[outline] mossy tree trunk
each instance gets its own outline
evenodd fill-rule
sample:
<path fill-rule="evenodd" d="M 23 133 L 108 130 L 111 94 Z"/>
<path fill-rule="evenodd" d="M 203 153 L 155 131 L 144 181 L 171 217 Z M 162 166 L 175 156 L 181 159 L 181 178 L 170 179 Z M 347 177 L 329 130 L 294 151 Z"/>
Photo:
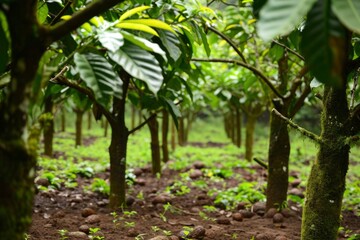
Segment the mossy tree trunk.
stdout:
<path fill-rule="evenodd" d="M 169 156 L 168 143 L 168 139 L 169 121 L 169 114 L 165 109 L 161 112 L 163 113 L 162 124 L 162 150 L 163 162 L 165 162 L 165 163 L 169 161 Z"/>
<path fill-rule="evenodd" d="M 154 175 L 159 174 L 161 174 L 161 159 L 160 150 L 159 131 L 159 124 L 157 120 L 156 115 L 153 115 L 148 122 L 148 126 L 150 131 L 151 137 L 151 145 L 152 165 L 152 172 Z"/>
<path fill-rule="evenodd" d="M 43 130 L 44 146 L 44 154 L 48 156 L 52 156 L 53 154 L 53 146 L 54 126 L 53 103 L 52 98 L 48 96 L 45 100 L 44 105 L 44 113 L 42 117 Z"/>
<path fill-rule="evenodd" d="M 75 109 L 76 116 L 76 120 L 75 139 L 75 147 L 83 145 L 82 144 L 82 126 L 84 111 L 79 109 Z"/>

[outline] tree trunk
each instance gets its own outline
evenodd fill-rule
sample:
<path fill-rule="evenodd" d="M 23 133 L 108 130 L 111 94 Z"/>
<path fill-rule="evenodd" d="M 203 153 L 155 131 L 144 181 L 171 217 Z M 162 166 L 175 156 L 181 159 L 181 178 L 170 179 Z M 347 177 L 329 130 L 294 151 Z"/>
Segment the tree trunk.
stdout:
<path fill-rule="evenodd" d="M 172 121 L 171 126 L 171 147 L 172 151 L 175 151 L 176 147 L 176 127 L 174 121 Z"/>
<path fill-rule="evenodd" d="M 185 144 L 184 136 L 185 132 L 184 119 L 185 118 L 181 117 L 178 120 L 178 142 L 179 146 L 184 146 Z"/>
<path fill-rule="evenodd" d="M 93 114 L 91 110 L 89 111 L 88 112 L 88 130 L 91 130 L 92 126 L 92 124 Z"/>
<path fill-rule="evenodd" d="M 337 232 L 340 225 L 340 217 L 343 194 L 345 189 L 345 179 L 349 163 L 349 152 L 350 148 L 346 141 L 348 129 L 344 129 L 344 123 L 349 115 L 346 94 L 346 87 L 337 90 L 326 87 L 323 100 L 324 107 L 321 124 L 322 128 L 320 148 L 316 159 L 312 167 L 308 182 L 306 194 L 306 199 L 303 216 L 302 229 L 302 240 L 314 239 L 319 240 L 335 240 L 337 237 Z"/>
<path fill-rule="evenodd" d="M 65 116 L 66 114 L 64 109 L 62 107 L 61 114 L 61 132 L 65 132 L 66 130 L 66 116 Z"/>
<path fill-rule="evenodd" d="M 287 200 L 288 180 L 288 175 L 289 171 L 288 167 L 289 163 L 290 145 L 289 135 L 288 131 L 287 124 L 277 117 L 273 112 L 270 117 L 270 136 L 269 141 L 268 164 L 268 180 L 266 196 L 267 196 L 266 207 L 267 211 L 271 208 L 281 208 L 283 204 Z"/>
<path fill-rule="evenodd" d="M 36 19 L 33 14 L 36 4 L 36 0 L 24 1 L 9 1 L 4 5 L 7 12 L 5 12 L 8 22 L 11 39 L 12 68 L 11 75 L 11 81 L 4 91 L 3 99 L 0 103 L 0 124 L 1 128 L 0 135 L 0 224 L 0 231 L 1 239 L 22 240 L 31 222 L 34 192 L 34 180 L 36 168 L 36 150 L 39 143 L 30 136 L 27 140 L 27 119 L 29 104 L 32 93 L 33 81 L 35 77 L 41 55 L 45 52 L 45 47 L 41 41 L 41 37 L 35 29 L 37 25 Z"/>
<path fill-rule="evenodd" d="M 254 134 L 256 122 L 257 117 L 248 114 L 247 118 L 246 127 L 246 134 L 245 159 L 249 161 L 251 161 L 253 156 L 253 152 Z"/>
<path fill-rule="evenodd" d="M 162 113 L 163 113 L 162 126 L 162 148 L 163 162 L 165 162 L 165 163 L 169 161 L 169 157 L 168 142 L 168 138 L 169 120 L 169 113 L 165 110 L 163 110 Z"/>
<path fill-rule="evenodd" d="M 45 100 L 44 107 L 44 112 L 42 121 L 43 127 L 44 147 L 44 154 L 51 157 L 53 154 L 53 146 L 54 126 L 53 106 L 53 102 L 50 96 Z"/>
<path fill-rule="evenodd" d="M 234 115 L 232 109 L 230 109 L 229 118 L 229 136 L 233 144 L 234 142 L 235 131 L 234 129 L 235 123 L 234 119 Z"/>
<path fill-rule="evenodd" d="M 159 136 L 158 131 L 159 133 L 159 125 L 155 115 L 154 117 L 152 117 L 148 123 L 149 128 L 151 136 L 151 143 L 152 163 L 152 173 L 155 175 L 159 173 L 160 175 L 161 173 L 161 160 L 160 151 Z"/>
<path fill-rule="evenodd" d="M 236 109 L 236 128 L 235 126 L 236 132 L 236 144 L 235 144 L 239 149 L 241 146 L 241 139 L 242 141 L 241 136 L 241 113 L 239 109 L 237 107 Z"/>
<path fill-rule="evenodd" d="M 75 110 L 76 116 L 76 134 L 75 143 L 75 147 L 83 145 L 82 144 L 82 124 L 83 116 L 84 112 L 80 110 Z"/>

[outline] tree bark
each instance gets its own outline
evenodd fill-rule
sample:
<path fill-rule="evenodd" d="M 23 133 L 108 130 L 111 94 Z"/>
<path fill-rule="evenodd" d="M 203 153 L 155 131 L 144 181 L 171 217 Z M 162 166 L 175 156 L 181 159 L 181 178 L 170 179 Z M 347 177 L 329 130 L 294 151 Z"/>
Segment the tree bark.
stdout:
<path fill-rule="evenodd" d="M 53 146 L 54 126 L 53 103 L 52 98 L 48 97 L 45 101 L 44 106 L 44 113 L 42 121 L 43 127 L 44 147 L 44 154 L 51 157 L 53 154 Z"/>
<path fill-rule="evenodd" d="M 163 113 L 162 126 L 162 150 L 163 162 L 165 162 L 165 163 L 169 161 L 169 156 L 168 143 L 168 139 L 169 121 L 169 113 L 165 110 L 163 110 L 162 113 Z"/>
<path fill-rule="evenodd" d="M 84 111 L 78 110 L 79 109 L 75 110 L 76 116 L 76 134 L 75 143 L 75 147 L 83 145 L 82 144 L 82 124 Z"/>
<path fill-rule="evenodd" d="M 174 121 L 172 121 L 171 126 L 171 147 L 172 151 L 175 151 L 176 147 L 176 127 Z"/>
<path fill-rule="evenodd" d="M 64 108 L 62 108 L 61 113 L 61 132 L 65 132 L 66 130 L 66 116 L 65 116 L 66 114 Z"/>
<path fill-rule="evenodd" d="M 268 160 L 268 180 L 266 196 L 267 196 L 266 205 L 266 209 L 268 210 L 271 208 L 281 208 L 283 204 L 287 199 L 289 164 L 290 142 L 287 124 L 277 117 L 273 112 L 270 117 L 270 128 Z"/>
<path fill-rule="evenodd" d="M 349 129 L 344 129 L 344 124 L 349 115 L 346 94 L 346 88 L 336 89 L 326 87 L 323 100 L 324 108 L 322 118 L 322 128 L 320 148 L 316 159 L 312 167 L 308 181 L 302 227 L 302 240 L 314 239 L 321 240 L 335 240 L 337 237 L 337 232 L 340 225 L 340 217 L 343 194 L 345 190 L 345 179 L 349 163 L 349 154 L 350 146 L 344 141 L 348 135 Z"/>
<path fill-rule="evenodd" d="M 247 115 L 246 130 L 246 135 L 245 158 L 246 160 L 251 161 L 253 156 L 253 152 L 254 134 L 257 117 L 252 115 Z"/>
<path fill-rule="evenodd" d="M 184 136 L 185 132 L 184 119 L 183 117 L 179 117 L 178 122 L 178 142 L 179 146 L 184 146 L 185 144 L 185 138 Z"/>
<path fill-rule="evenodd" d="M 241 139 L 242 141 L 241 136 L 242 138 L 241 133 L 241 126 L 242 128 L 241 121 L 241 112 L 239 108 L 236 108 L 236 129 L 235 127 L 236 131 L 236 145 L 239 149 L 241 146 Z"/>
<path fill-rule="evenodd" d="M 160 149 L 159 136 L 158 131 L 159 133 L 159 125 L 155 114 L 154 118 L 153 116 L 148 123 L 149 128 L 151 136 L 151 143 L 152 163 L 152 172 L 154 175 L 159 174 L 161 174 L 161 162 Z"/>

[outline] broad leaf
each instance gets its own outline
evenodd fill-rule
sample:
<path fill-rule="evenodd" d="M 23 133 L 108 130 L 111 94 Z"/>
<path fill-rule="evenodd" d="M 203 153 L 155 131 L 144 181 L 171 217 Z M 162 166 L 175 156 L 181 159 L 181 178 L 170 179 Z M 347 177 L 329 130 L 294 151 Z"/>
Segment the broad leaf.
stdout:
<path fill-rule="evenodd" d="M 133 23 L 121 22 L 115 25 L 117 28 L 126 29 L 141 31 L 146 32 L 153 35 L 158 36 L 158 33 L 152 28 L 146 25 L 137 23 Z"/>
<path fill-rule="evenodd" d="M 165 99 L 165 101 L 168 107 L 170 113 L 174 121 L 176 127 L 178 130 L 178 118 L 182 116 L 180 111 L 177 106 L 173 103 L 174 102 L 168 99 Z"/>
<path fill-rule="evenodd" d="M 134 77 L 146 82 L 150 90 L 155 94 L 158 92 L 162 84 L 163 80 L 162 70 L 158 62 L 155 57 L 148 52 L 132 44 L 126 44 L 116 52 L 110 52 L 109 57 L 123 68 L 127 72 Z"/>
<path fill-rule="evenodd" d="M 48 13 L 49 9 L 48 11 L 48 7 L 46 3 L 47 2 L 39 1 L 38 0 L 37 7 L 37 18 L 39 22 L 40 23 L 44 23 L 47 17 Z"/>
<path fill-rule="evenodd" d="M 173 33 L 166 31 L 160 31 L 159 34 L 162 44 L 164 45 L 168 52 L 171 58 L 172 59 L 176 62 L 180 57 L 181 55 L 181 51 L 178 46 L 180 44 L 178 39 L 177 38 Z"/>
<path fill-rule="evenodd" d="M 355 32 L 360 33 L 360 1 L 358 0 L 333 0 L 332 3 L 332 9 L 333 11 L 343 24 L 351 30 Z"/>
<path fill-rule="evenodd" d="M 106 106 L 109 100 L 109 96 L 113 96 L 117 98 L 122 98 L 122 82 L 119 77 L 113 69 L 111 64 L 103 57 L 100 55 L 92 53 L 83 54 L 75 53 L 74 57 L 74 61 L 76 65 L 76 70 L 79 72 L 80 76 L 87 86 L 92 89 L 98 102 L 103 105 Z"/>
<path fill-rule="evenodd" d="M 164 22 L 157 19 L 132 19 L 124 21 L 121 23 L 132 23 L 146 25 L 152 27 L 153 27 L 170 31 L 176 34 L 176 33 L 172 28 L 171 26 Z"/>
<path fill-rule="evenodd" d="M 258 33 L 260 37 L 267 41 L 272 39 L 279 35 L 284 35 L 292 31 L 295 27 L 311 8 L 316 1 L 316 0 L 269 0 L 265 5 L 260 12 L 260 19 L 257 24 Z"/>
<path fill-rule="evenodd" d="M 105 32 L 101 32 L 98 36 L 99 40 L 103 47 L 107 48 L 109 51 L 114 52 L 118 50 L 124 43 L 123 35 L 120 33 L 116 31 L 106 31 Z"/>
<path fill-rule="evenodd" d="M 303 33 L 303 37 L 301 43 L 301 48 L 307 65 L 318 81 L 335 86 L 339 86 L 341 80 L 332 74 L 332 70 L 334 65 L 334 58 L 330 43 L 330 39 L 333 37 L 342 37 L 345 33 L 344 28 L 331 11 L 329 0 L 321 1 L 319 0 L 308 14 L 306 24 Z"/>
<path fill-rule="evenodd" d="M 137 13 L 141 12 L 150 8 L 152 7 L 149 6 L 139 6 L 141 7 L 137 7 L 130 10 L 124 13 L 119 19 L 119 21 L 122 21 Z"/>

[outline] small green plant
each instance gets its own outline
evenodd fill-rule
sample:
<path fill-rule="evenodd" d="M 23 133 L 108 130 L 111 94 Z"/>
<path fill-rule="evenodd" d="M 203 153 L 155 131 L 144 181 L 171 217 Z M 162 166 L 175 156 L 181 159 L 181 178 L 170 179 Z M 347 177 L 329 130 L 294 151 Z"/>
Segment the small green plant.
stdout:
<path fill-rule="evenodd" d="M 163 233 L 167 236 L 171 236 L 172 234 L 173 233 L 169 230 L 163 230 Z"/>
<path fill-rule="evenodd" d="M 348 239 L 347 237 L 347 240 L 360 240 L 360 234 L 355 234 L 351 235 Z"/>
<path fill-rule="evenodd" d="M 31 240 L 31 235 L 26 233 L 24 235 L 24 240 Z"/>
<path fill-rule="evenodd" d="M 64 240 L 68 239 L 67 235 L 68 231 L 64 229 L 60 229 L 62 230 L 58 230 L 58 232 L 60 236 L 60 240 Z"/>
<path fill-rule="evenodd" d="M 192 227 L 184 226 L 182 230 L 183 234 L 184 234 L 183 239 L 187 240 L 188 238 L 188 237 L 193 230 L 193 229 Z"/>
<path fill-rule="evenodd" d="M 110 214 L 113 218 L 112 222 L 113 222 L 115 228 L 116 228 L 120 225 L 119 220 L 120 220 L 118 214 L 115 212 L 111 212 Z"/>
<path fill-rule="evenodd" d="M 191 192 L 191 190 L 184 182 L 177 180 L 172 185 L 167 187 L 164 191 L 170 194 L 175 194 L 177 196 L 181 196 L 187 194 Z"/>
<path fill-rule="evenodd" d="M 128 228 L 132 228 L 135 227 L 135 222 L 129 222 L 125 221 L 124 224 L 124 226 Z"/>
<path fill-rule="evenodd" d="M 91 191 L 96 192 L 103 194 L 107 196 L 109 196 L 110 192 L 110 187 L 106 181 L 102 179 L 98 178 L 94 178 L 90 188 L 91 188 Z"/>
<path fill-rule="evenodd" d="M 102 229 L 99 228 L 90 228 L 89 231 L 89 238 L 93 240 L 104 240 L 105 238 L 104 236 L 100 236 L 98 232 Z"/>
<path fill-rule="evenodd" d="M 144 240 L 144 236 L 146 236 L 146 234 L 140 234 L 136 236 L 135 239 L 136 240 Z"/>
<path fill-rule="evenodd" d="M 231 239 L 237 239 L 238 238 L 238 234 L 234 233 L 231 235 Z"/>
<path fill-rule="evenodd" d="M 211 205 L 204 205 L 203 207 L 204 211 L 209 212 L 217 212 L 218 211 L 217 208 Z"/>
<path fill-rule="evenodd" d="M 128 217 L 129 218 L 134 216 L 138 214 L 137 213 L 136 211 L 123 211 L 123 213 L 124 217 Z"/>
<path fill-rule="evenodd" d="M 151 228 L 153 232 L 157 232 L 161 230 L 162 229 L 157 226 L 151 226 Z"/>
<path fill-rule="evenodd" d="M 145 199 L 144 196 L 143 191 L 141 191 L 137 194 L 136 198 L 142 201 Z"/>
<path fill-rule="evenodd" d="M 199 211 L 199 215 L 203 220 L 210 221 L 215 221 L 215 219 L 207 216 L 207 214 L 202 211 Z"/>

